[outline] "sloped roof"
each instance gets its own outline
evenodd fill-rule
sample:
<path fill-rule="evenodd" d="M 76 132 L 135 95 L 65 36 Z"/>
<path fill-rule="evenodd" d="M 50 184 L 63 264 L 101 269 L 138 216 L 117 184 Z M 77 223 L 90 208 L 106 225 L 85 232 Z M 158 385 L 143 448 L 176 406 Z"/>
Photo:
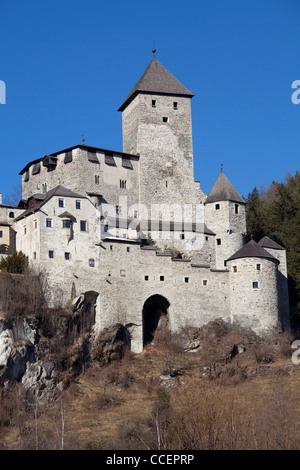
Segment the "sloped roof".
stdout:
<path fill-rule="evenodd" d="M 136 95 L 141 92 L 163 94 L 193 97 L 194 95 L 183 85 L 154 57 L 143 74 L 118 110 L 119 111 L 123 111 Z"/>
<path fill-rule="evenodd" d="M 258 242 L 258 245 L 264 248 L 267 248 L 279 250 L 284 250 L 286 249 L 271 239 L 269 237 L 265 236 Z"/>
<path fill-rule="evenodd" d="M 246 202 L 242 196 L 238 192 L 231 183 L 222 171 L 221 171 L 218 177 L 206 199 L 205 204 L 214 202 L 225 201 L 231 201 L 246 204 Z"/>
<path fill-rule="evenodd" d="M 253 240 L 251 240 L 233 255 L 229 258 L 226 260 L 228 261 L 237 259 L 242 258 L 251 258 L 249 257 L 264 258 L 279 262 L 278 261 L 278 260 L 270 254 L 270 253 L 260 246 Z"/>
<path fill-rule="evenodd" d="M 46 193 L 44 198 L 31 209 L 29 209 L 25 210 L 22 214 L 15 219 L 17 221 L 35 212 L 36 212 L 54 196 L 67 197 L 79 198 L 83 198 L 87 199 L 87 197 L 76 193 L 60 185 L 59 185 Z"/>

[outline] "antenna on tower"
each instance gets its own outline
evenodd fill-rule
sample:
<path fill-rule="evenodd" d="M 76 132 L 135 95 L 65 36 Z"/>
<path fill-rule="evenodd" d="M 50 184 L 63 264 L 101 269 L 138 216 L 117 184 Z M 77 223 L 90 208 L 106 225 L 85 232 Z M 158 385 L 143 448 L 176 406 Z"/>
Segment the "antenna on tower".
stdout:
<path fill-rule="evenodd" d="M 81 135 L 82 139 L 83 145 L 86 145 L 84 144 L 85 140 L 84 135 L 83 134 Z"/>
<path fill-rule="evenodd" d="M 153 43 L 153 49 L 152 47 L 153 58 L 154 60 L 155 56 L 156 50 L 154 46 L 154 40 Z"/>
<path fill-rule="evenodd" d="M 223 163 L 221 163 L 221 172 L 223 172 Z"/>

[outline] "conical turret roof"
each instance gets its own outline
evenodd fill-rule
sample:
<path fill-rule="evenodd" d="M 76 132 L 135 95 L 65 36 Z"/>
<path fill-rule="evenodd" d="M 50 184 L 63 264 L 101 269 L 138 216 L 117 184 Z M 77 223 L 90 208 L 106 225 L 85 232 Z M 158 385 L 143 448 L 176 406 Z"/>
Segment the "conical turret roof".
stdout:
<path fill-rule="evenodd" d="M 223 201 L 231 201 L 246 204 L 246 202 L 242 196 L 238 192 L 231 183 L 222 171 L 221 171 L 207 198 L 206 197 L 205 204 L 208 203 Z"/>
<path fill-rule="evenodd" d="M 183 85 L 154 57 L 143 74 L 120 107 L 118 111 L 123 111 L 139 92 L 150 93 L 165 94 L 169 95 L 194 97 L 194 95 Z"/>
<path fill-rule="evenodd" d="M 247 258 L 251 257 L 264 258 L 279 262 L 278 261 L 278 260 L 270 254 L 270 253 L 260 246 L 253 240 L 251 240 L 233 255 L 229 258 L 226 260 L 228 261 L 237 259 L 242 258 Z"/>

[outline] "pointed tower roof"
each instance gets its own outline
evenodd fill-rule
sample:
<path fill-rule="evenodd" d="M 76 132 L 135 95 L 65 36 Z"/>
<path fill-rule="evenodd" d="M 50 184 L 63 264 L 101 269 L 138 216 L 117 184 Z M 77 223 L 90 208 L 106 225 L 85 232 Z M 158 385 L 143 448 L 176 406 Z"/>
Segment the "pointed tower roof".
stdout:
<path fill-rule="evenodd" d="M 246 204 L 246 202 L 242 196 L 238 192 L 231 183 L 222 171 L 221 172 L 206 199 L 204 204 L 209 203 L 223 201 L 232 201 L 244 204 Z"/>
<path fill-rule="evenodd" d="M 272 260 L 279 261 L 274 257 L 270 254 L 270 253 L 260 246 L 253 240 L 251 240 L 233 255 L 229 258 L 226 260 L 228 261 L 237 259 L 242 258 L 247 258 L 251 257 L 264 258 Z"/>
<path fill-rule="evenodd" d="M 269 237 L 265 236 L 258 242 L 258 245 L 264 248 L 267 248 L 279 250 L 284 250 L 286 249 L 271 239 Z"/>
<path fill-rule="evenodd" d="M 119 111 L 123 111 L 139 92 L 150 93 L 165 94 L 172 95 L 193 97 L 194 95 L 186 88 L 169 72 L 166 69 L 154 56 L 152 60 L 143 74 L 118 110 Z"/>

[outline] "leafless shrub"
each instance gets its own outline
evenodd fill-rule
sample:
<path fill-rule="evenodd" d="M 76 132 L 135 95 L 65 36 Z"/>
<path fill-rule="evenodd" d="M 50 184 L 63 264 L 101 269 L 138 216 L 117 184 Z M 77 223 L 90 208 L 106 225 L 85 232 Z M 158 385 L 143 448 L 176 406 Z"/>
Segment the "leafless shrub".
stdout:
<path fill-rule="evenodd" d="M 274 354 L 271 348 L 268 346 L 262 343 L 263 344 L 259 344 L 254 348 L 253 353 L 255 359 L 257 363 L 270 363 L 274 361 Z"/>

